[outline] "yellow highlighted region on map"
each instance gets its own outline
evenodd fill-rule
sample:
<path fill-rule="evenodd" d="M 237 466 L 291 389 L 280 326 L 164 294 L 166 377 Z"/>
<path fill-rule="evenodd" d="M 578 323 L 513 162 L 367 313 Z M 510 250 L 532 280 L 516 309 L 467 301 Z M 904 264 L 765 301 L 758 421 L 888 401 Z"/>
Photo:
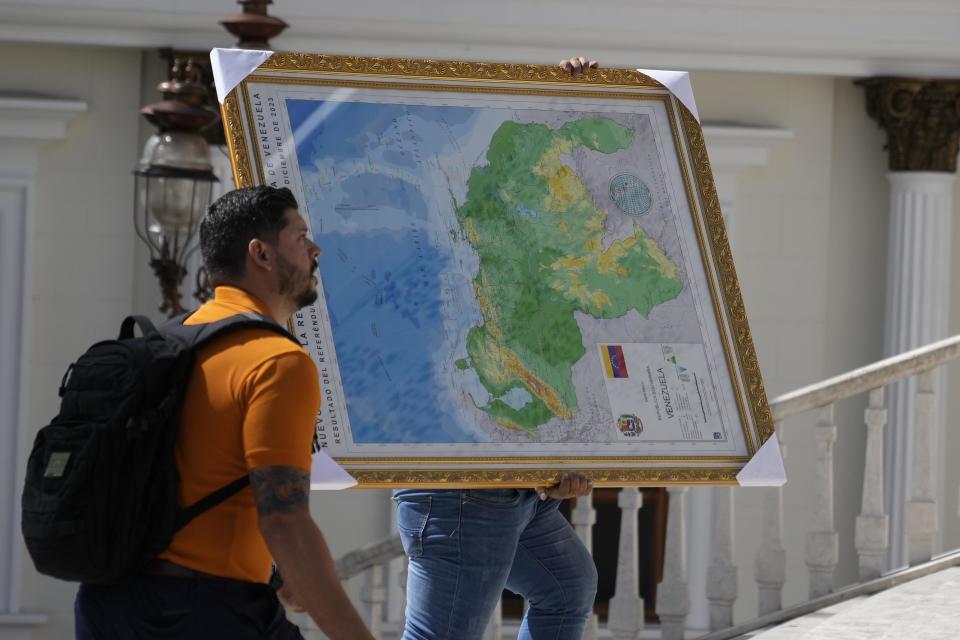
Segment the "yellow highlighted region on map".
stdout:
<path fill-rule="evenodd" d="M 644 242 L 650 257 L 655 260 L 660 269 L 660 273 L 666 278 L 673 279 L 677 279 L 677 267 L 666 255 L 663 250 L 653 239 L 648 236 L 644 235 Z"/>
<path fill-rule="evenodd" d="M 524 383 L 531 393 L 543 401 L 554 415 L 563 419 L 569 419 L 573 418 L 573 412 L 563 404 L 559 394 L 548 385 L 541 380 L 523 364 L 521 360 L 513 351 L 506 347 L 501 347 L 502 356 L 507 369 Z"/>
<path fill-rule="evenodd" d="M 608 155 L 629 147 L 635 139 L 633 130 L 613 120 L 599 117 L 575 119 L 556 128 L 534 123 L 504 122 L 495 133 L 486 154 L 487 164 L 472 169 L 467 197 L 455 213 L 480 261 L 474 284 L 483 320 L 468 331 L 466 346 L 472 367 L 490 398 L 479 408 L 498 424 L 536 436 L 538 428 L 553 419 L 572 420 L 579 408 L 572 368 L 586 353 L 576 313 L 602 320 L 618 318 L 633 310 L 646 317 L 653 307 L 678 297 L 683 286 L 664 251 L 637 226 L 629 237 L 617 239 L 604 250 L 609 214 L 597 206 L 590 187 L 577 173 L 573 151 L 580 148 Z"/>

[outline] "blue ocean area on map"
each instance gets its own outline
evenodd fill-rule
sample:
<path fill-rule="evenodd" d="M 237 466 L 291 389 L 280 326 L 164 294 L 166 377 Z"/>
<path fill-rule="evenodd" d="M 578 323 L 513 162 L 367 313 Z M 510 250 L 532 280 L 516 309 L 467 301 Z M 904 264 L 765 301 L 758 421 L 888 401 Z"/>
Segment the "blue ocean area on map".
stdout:
<path fill-rule="evenodd" d="M 432 356 L 443 346 L 439 338 L 443 333 L 439 275 L 447 266 L 447 259 L 421 241 L 414 231 L 368 233 L 361 235 L 328 234 L 323 237 L 324 251 L 320 264 L 343 385 L 348 398 L 352 432 L 356 443 L 445 442 L 463 442 L 469 437 L 457 430 L 455 417 L 437 399 Z M 379 250 L 371 253 L 370 246 L 376 246 Z"/>
<path fill-rule="evenodd" d="M 302 163 L 305 158 L 354 159 L 364 156 L 381 142 L 383 136 L 395 122 L 411 114 L 426 123 L 434 122 L 453 127 L 466 125 L 477 113 L 477 109 L 466 107 L 456 107 L 350 102 L 335 103 L 312 100 L 287 99 L 286 105 L 295 133 L 305 125 L 309 135 L 295 135 L 297 153 Z M 384 151 L 387 160 L 409 168 L 416 167 L 415 161 L 388 150 Z M 434 143 L 421 137 L 419 142 L 435 151 L 449 143 L 445 138 L 438 138 Z M 410 140 L 420 136 L 414 131 L 406 131 L 400 134 Z M 319 122 L 313 127 L 311 120 Z"/>
<path fill-rule="evenodd" d="M 379 174 L 364 173 L 346 178 L 339 187 L 345 192 L 347 202 L 361 202 L 360 211 L 370 211 L 385 206 L 403 210 L 422 219 L 427 218 L 427 206 L 420 192 L 402 180 Z M 346 218 L 350 218 L 353 212 L 359 210 L 346 206 L 335 206 L 335 211 Z"/>
<path fill-rule="evenodd" d="M 309 221 L 322 251 L 320 271 L 354 443 L 361 444 L 478 442 L 480 436 L 464 421 L 463 410 L 455 405 L 457 396 L 442 384 L 454 374 L 464 381 L 476 375 L 454 369 L 453 360 L 466 354 L 454 352 L 479 312 L 461 314 L 463 327 L 450 331 L 450 315 L 444 315 L 442 291 L 461 287 L 461 299 L 473 298 L 468 276 L 449 277 L 454 259 L 449 227 L 438 210 L 436 172 L 423 166 L 425 158 L 446 154 L 456 145 L 470 145 L 467 139 L 476 134 L 477 109 L 467 108 L 288 99 L 286 104 L 304 177 Z M 442 205 L 452 217 L 446 186 L 441 183 Z M 520 406 L 528 400 L 519 396 L 511 399 Z M 475 397 L 485 402 L 489 399 L 481 390 Z M 478 133 L 488 141 L 492 130 Z"/>

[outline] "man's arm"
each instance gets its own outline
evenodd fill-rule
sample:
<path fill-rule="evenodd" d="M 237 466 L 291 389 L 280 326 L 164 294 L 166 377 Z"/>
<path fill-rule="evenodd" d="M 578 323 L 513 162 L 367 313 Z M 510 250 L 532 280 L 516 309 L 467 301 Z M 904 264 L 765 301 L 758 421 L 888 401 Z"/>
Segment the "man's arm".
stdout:
<path fill-rule="evenodd" d="M 309 473 L 301 469 L 287 466 L 269 466 L 250 469 L 250 476 L 259 518 L 259 529 L 283 576 L 284 584 L 295 596 L 297 601 L 331 640 L 375 640 L 346 594 L 336 574 L 334 563 L 322 534 L 309 514 Z"/>

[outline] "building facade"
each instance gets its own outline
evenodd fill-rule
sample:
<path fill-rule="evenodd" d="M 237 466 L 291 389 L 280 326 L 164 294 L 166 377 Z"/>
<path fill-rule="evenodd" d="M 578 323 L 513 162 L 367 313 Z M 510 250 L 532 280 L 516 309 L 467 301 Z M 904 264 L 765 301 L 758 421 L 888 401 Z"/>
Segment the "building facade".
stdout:
<path fill-rule="evenodd" d="M 770 397 L 960 331 L 960 296 L 950 294 L 960 280 L 960 226 L 950 220 L 960 209 L 960 182 L 956 177 L 956 144 L 960 123 L 960 47 L 960 6 L 952 0 L 840 0 L 707 1 L 630 3 L 612 0 L 590 3 L 491 0 L 484 3 L 362 0 L 319 5 L 308 0 L 276 0 L 271 10 L 291 24 L 274 48 L 348 54 L 546 63 L 583 52 L 611 67 L 689 69 L 705 131 L 757 351 Z M 132 312 L 158 316 L 159 291 L 133 230 L 134 168 L 150 128 L 137 115 L 167 71 L 159 48 L 203 50 L 232 43 L 217 21 L 236 7 L 227 0 L 0 0 L 0 638 L 58 639 L 71 636 L 73 586 L 35 573 L 18 534 L 19 491 L 27 452 L 37 429 L 57 412 L 56 388 L 67 365 L 91 343 L 115 332 L 122 317 Z M 809 585 L 803 552 L 814 496 L 804 477 L 817 458 L 813 415 L 805 415 L 784 424 L 788 483 L 784 489 L 784 547 L 787 551 L 785 604 L 805 599 Z M 865 433 L 862 417 L 865 400 L 854 400 L 838 406 L 834 502 L 840 552 L 834 585 L 855 581 L 854 518 L 860 509 Z M 384 490 L 315 494 L 311 505 L 336 557 L 390 533 L 390 502 Z M 960 467 L 945 463 L 960 452 L 960 375 L 940 375 L 937 549 L 960 548 Z M 893 390 L 886 452 L 888 511 L 893 522 L 890 567 L 904 563 L 909 551 L 896 533 L 903 529 L 912 396 Z M 752 575 L 763 507 L 762 490 L 738 488 L 735 492 L 733 562 L 740 570 L 735 619 L 755 616 L 758 594 Z M 687 577 L 693 594 L 706 582 L 708 527 L 693 526 L 688 536 Z M 709 521 L 710 490 L 690 492 L 687 515 L 692 523 Z M 872 92 L 910 91 L 915 114 L 896 108 L 897 101 L 868 96 Z M 693 595 L 688 627 L 706 629 L 707 603 Z M 887 77 L 910 78 L 905 89 Z"/>

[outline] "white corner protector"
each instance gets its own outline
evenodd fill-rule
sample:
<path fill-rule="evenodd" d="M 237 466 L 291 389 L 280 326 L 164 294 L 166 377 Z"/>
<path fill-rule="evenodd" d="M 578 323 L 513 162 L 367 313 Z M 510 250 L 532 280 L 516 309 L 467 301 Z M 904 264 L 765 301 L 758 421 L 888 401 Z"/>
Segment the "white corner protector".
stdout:
<path fill-rule="evenodd" d="M 782 486 L 787 480 L 783 461 L 780 451 L 777 435 L 773 434 L 760 448 L 735 477 L 741 486 Z"/>
<path fill-rule="evenodd" d="M 698 110 L 694 98 L 688 72 L 684 71 L 637 69 L 639 72 L 651 77 L 667 87 L 674 96 L 688 108 L 699 124 L 700 121 Z"/>
<path fill-rule="evenodd" d="M 348 488 L 356 485 L 357 481 L 323 451 L 319 451 L 313 454 L 310 478 L 311 490 L 339 490 Z"/>
<path fill-rule="evenodd" d="M 273 55 L 273 51 L 220 48 L 215 48 L 210 51 L 211 66 L 219 103 L 222 104 L 229 93 L 245 78 Z"/>

